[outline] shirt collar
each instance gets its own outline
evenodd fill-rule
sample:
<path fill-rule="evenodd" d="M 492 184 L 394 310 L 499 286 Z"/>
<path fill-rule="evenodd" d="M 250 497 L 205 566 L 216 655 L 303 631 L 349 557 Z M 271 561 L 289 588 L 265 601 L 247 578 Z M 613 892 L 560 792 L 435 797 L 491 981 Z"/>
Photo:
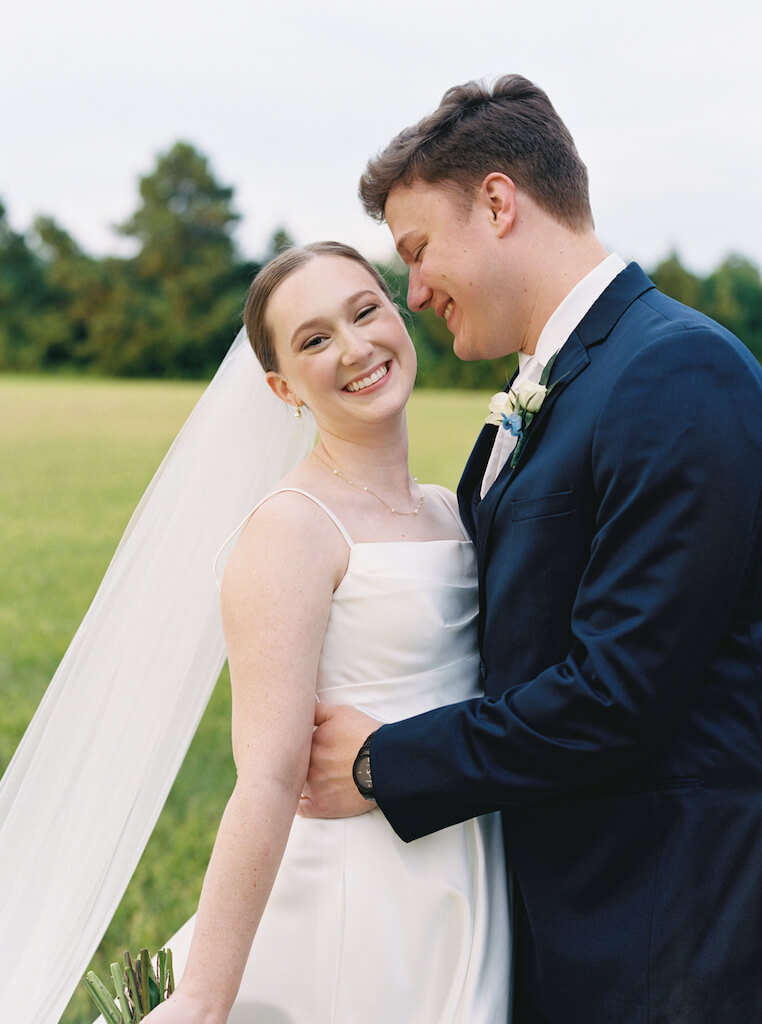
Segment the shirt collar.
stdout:
<path fill-rule="evenodd" d="M 585 276 L 567 295 L 555 310 L 545 325 L 538 340 L 533 359 L 544 368 L 550 360 L 559 350 L 596 301 L 614 279 L 626 266 L 623 260 L 617 255 L 612 253 Z M 519 372 L 523 370 L 527 362 L 533 357 L 523 352 L 518 352 Z"/>

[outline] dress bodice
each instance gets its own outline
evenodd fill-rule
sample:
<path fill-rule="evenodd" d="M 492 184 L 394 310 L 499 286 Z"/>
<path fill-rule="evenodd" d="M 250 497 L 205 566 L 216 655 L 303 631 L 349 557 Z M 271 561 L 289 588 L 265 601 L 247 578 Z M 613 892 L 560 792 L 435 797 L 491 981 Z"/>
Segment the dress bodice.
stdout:
<path fill-rule="evenodd" d="M 473 546 L 466 540 L 442 540 L 422 542 L 355 543 L 351 546 L 346 574 L 335 592 L 319 665 L 317 691 L 320 701 L 355 705 L 383 722 L 395 720 L 478 695 L 478 662 L 476 621 L 478 610 L 476 566 Z"/>
<path fill-rule="evenodd" d="M 214 569 L 235 538 L 263 503 L 283 491 L 301 494 L 322 509 L 338 529 L 350 549 L 346 573 L 335 591 L 318 667 L 317 696 L 322 703 L 355 705 L 381 722 L 395 721 L 480 694 L 477 641 L 478 583 L 475 551 L 455 510 L 440 491 L 433 492 L 444 503 L 462 537 L 458 539 L 393 542 L 355 542 L 331 508 L 310 492 L 294 486 L 275 490 L 258 503 L 223 545 Z"/>

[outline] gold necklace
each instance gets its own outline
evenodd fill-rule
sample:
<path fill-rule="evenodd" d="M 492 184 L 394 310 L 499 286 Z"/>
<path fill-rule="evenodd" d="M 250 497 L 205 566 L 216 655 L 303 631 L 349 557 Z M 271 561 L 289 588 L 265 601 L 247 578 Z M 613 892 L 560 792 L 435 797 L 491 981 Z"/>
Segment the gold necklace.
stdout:
<path fill-rule="evenodd" d="M 417 506 L 414 510 L 407 512 L 401 511 L 390 505 L 379 495 L 368 487 L 354 482 L 345 476 L 336 468 L 328 463 L 317 451 L 317 449 L 313 449 L 312 454 L 328 469 L 335 475 L 354 488 L 367 493 L 376 498 L 392 514 L 403 516 L 413 516 L 418 515 L 425 498 L 425 494 L 421 493 Z M 412 478 L 414 483 L 418 483 L 418 478 Z"/>

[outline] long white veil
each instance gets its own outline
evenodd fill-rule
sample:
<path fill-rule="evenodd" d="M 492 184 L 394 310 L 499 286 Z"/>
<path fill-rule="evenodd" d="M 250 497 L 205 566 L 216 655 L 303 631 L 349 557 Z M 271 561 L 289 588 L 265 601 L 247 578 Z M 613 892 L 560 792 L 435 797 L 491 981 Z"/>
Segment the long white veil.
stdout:
<path fill-rule="evenodd" d="M 297 421 L 272 394 L 242 330 L 167 454 L 130 521 L 100 587 L 0 783 L 0 1021 L 16 1024 L 56 1024 L 112 917 L 156 822 L 226 657 L 212 562 L 219 547 L 261 497 L 311 450 L 316 427 L 309 413 Z"/>

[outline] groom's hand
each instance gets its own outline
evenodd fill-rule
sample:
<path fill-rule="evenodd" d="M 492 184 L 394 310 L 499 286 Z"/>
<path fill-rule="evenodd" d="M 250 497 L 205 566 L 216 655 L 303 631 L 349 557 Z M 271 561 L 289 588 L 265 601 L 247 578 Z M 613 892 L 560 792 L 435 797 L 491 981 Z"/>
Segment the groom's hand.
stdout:
<path fill-rule="evenodd" d="M 306 817 L 335 818 L 359 815 L 374 808 L 377 804 L 362 797 L 354 783 L 352 770 L 355 758 L 368 735 L 382 724 L 354 708 L 347 706 L 328 706 L 318 703 L 316 707 L 315 721 L 309 770 L 299 805 L 299 814 Z"/>

